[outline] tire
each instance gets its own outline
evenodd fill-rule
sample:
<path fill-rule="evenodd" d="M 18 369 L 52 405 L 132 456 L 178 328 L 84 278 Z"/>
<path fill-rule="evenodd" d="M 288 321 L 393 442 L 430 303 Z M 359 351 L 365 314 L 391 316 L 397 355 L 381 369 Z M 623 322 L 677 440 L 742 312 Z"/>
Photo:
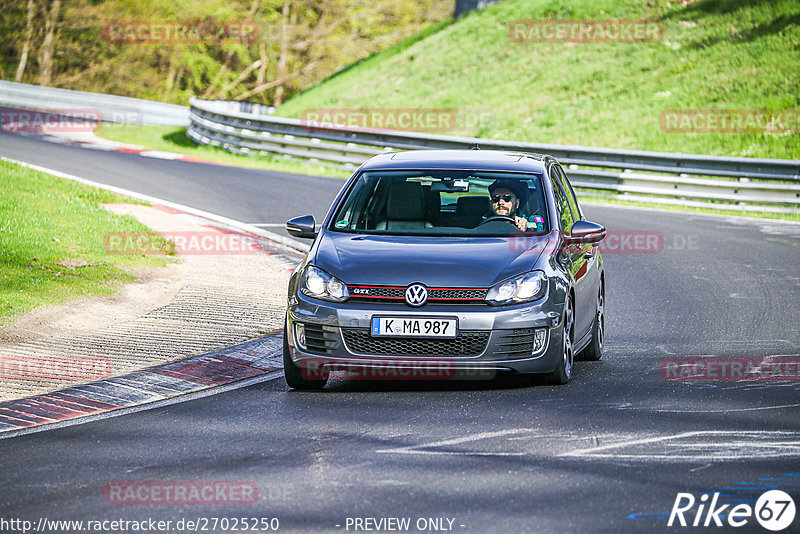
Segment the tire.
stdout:
<path fill-rule="evenodd" d="M 301 370 L 292 360 L 288 343 L 288 329 L 285 324 L 283 346 L 283 354 L 284 372 L 285 380 L 289 387 L 293 389 L 304 390 L 319 390 L 323 389 L 327 382 L 328 376 L 327 371 L 322 378 L 317 380 L 309 380 L 303 377 Z"/>
<path fill-rule="evenodd" d="M 581 359 L 587 361 L 599 361 L 603 355 L 604 346 L 605 324 L 604 308 L 605 302 L 604 288 L 601 284 L 598 295 L 596 306 L 596 312 L 592 329 L 592 338 L 589 344 L 581 353 Z"/>
<path fill-rule="evenodd" d="M 570 381 L 574 364 L 574 310 L 572 301 L 569 297 L 565 303 L 562 321 L 562 347 L 561 356 L 557 367 L 553 372 L 548 375 L 548 382 L 557 385 L 562 385 L 566 384 Z"/>

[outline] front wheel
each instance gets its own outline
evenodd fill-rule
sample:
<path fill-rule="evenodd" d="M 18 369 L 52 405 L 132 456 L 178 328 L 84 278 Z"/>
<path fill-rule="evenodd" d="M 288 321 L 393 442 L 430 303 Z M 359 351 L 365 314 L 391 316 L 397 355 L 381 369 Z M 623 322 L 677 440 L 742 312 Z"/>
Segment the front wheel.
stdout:
<path fill-rule="evenodd" d="M 592 329 L 592 338 L 589 344 L 583 351 L 581 355 L 582 359 L 588 361 L 599 361 L 603 355 L 605 328 L 604 305 L 605 301 L 604 296 L 604 288 L 601 284 L 598 295 L 596 306 L 596 312 Z"/>
<path fill-rule="evenodd" d="M 548 375 L 548 380 L 551 384 L 562 385 L 568 383 L 571 378 L 574 361 L 573 347 L 574 349 L 574 320 L 573 305 L 571 299 L 567 298 L 564 306 L 564 310 L 562 320 L 562 347 L 561 356 L 556 370 Z"/>
<path fill-rule="evenodd" d="M 304 377 L 302 369 L 296 365 L 292 360 L 288 343 L 288 322 L 284 329 L 283 352 L 284 374 L 286 382 L 292 389 L 306 390 L 323 389 L 327 382 L 328 376 L 327 372 L 321 375 L 319 379 L 308 379 Z"/>

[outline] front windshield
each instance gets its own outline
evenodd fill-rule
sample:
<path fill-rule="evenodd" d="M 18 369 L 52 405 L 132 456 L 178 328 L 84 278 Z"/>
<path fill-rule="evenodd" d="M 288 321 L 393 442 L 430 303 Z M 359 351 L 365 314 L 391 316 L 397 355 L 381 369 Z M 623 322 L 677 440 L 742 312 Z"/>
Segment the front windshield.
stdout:
<path fill-rule="evenodd" d="M 504 236 L 542 234 L 549 231 L 539 174 L 474 171 L 419 170 L 415 171 L 376 171 L 362 173 L 350 190 L 332 221 L 330 230 L 371 234 L 461 236 Z"/>

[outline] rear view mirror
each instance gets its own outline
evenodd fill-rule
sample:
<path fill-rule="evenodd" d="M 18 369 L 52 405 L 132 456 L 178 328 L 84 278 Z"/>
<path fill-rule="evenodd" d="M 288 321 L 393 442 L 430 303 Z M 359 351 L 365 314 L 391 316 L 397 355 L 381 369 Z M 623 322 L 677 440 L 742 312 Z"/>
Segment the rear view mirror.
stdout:
<path fill-rule="evenodd" d="M 448 180 L 433 183 L 430 189 L 434 192 L 447 192 L 451 193 L 456 192 L 469 192 L 470 183 L 468 180 L 461 178 L 456 179 Z"/>
<path fill-rule="evenodd" d="M 573 225 L 571 229 L 571 235 L 568 240 L 572 243 L 598 243 L 604 239 L 606 235 L 606 230 L 603 226 L 593 222 L 582 220 L 578 220 Z"/>
<path fill-rule="evenodd" d="M 289 234 L 295 237 L 309 239 L 313 239 L 317 236 L 315 219 L 313 215 L 306 215 L 291 219 L 285 223 L 285 228 Z"/>

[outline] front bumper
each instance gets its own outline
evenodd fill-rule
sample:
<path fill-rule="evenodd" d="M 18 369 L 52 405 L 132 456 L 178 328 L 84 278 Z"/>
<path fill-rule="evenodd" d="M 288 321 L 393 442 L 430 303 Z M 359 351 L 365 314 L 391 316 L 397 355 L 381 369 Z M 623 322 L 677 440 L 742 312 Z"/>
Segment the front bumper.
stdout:
<path fill-rule="evenodd" d="M 418 378 L 438 376 L 433 370 L 445 371 L 443 376 L 454 374 L 468 378 L 492 377 L 498 370 L 521 373 L 547 373 L 555 370 L 561 358 L 562 336 L 559 325 L 563 304 L 558 305 L 546 297 L 531 303 L 507 306 L 430 304 L 420 308 L 412 308 L 402 304 L 362 302 L 331 303 L 296 294 L 289 301 L 286 336 L 292 360 L 298 367 L 316 372 L 324 370 L 380 369 L 395 370 L 385 376 Z M 459 337 L 453 340 L 371 337 L 370 332 L 371 318 L 378 315 L 405 317 L 450 317 L 458 319 Z M 535 330 L 545 332 L 544 347 L 533 353 Z M 296 323 L 302 324 L 306 339 L 304 347 L 295 339 Z"/>

